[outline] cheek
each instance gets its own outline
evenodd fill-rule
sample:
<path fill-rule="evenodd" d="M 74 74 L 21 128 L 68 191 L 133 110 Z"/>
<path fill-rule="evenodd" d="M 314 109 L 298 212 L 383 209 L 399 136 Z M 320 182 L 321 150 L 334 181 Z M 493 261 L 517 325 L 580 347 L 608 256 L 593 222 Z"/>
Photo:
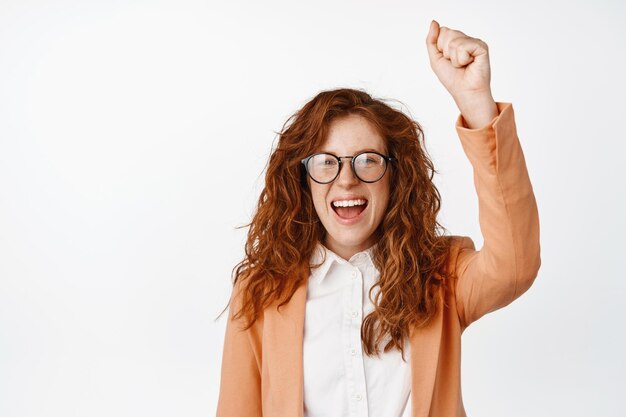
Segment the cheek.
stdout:
<path fill-rule="evenodd" d="M 310 187 L 313 204 L 318 216 L 323 209 L 324 211 L 326 198 L 327 191 L 319 184 L 311 184 L 310 182 Z"/>
<path fill-rule="evenodd" d="M 382 185 L 383 189 L 382 191 L 385 196 L 385 204 L 386 208 L 388 206 L 391 192 L 391 176 L 389 172 L 387 172 L 385 176 L 384 181 L 381 185 Z"/>
<path fill-rule="evenodd" d="M 376 227 L 380 226 L 389 210 L 390 189 L 388 183 L 387 183 L 378 190 L 377 198 L 378 200 L 376 211 L 374 214 L 374 220 L 376 224 Z"/>
<path fill-rule="evenodd" d="M 372 190 L 375 194 L 378 201 L 378 205 L 382 208 L 386 208 L 389 200 L 390 192 L 390 182 L 388 177 L 384 177 L 386 178 L 378 184 L 375 190 Z"/>

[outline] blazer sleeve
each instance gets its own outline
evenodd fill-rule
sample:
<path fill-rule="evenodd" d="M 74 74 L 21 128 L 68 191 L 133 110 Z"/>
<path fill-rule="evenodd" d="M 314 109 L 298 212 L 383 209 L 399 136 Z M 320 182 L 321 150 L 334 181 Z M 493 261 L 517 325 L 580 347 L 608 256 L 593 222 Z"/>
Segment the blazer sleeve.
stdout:
<path fill-rule="evenodd" d="M 473 168 L 473 178 L 478 197 L 479 222 L 484 242 L 481 250 L 477 251 L 471 237 L 460 236 L 459 246 L 455 268 L 457 278 L 455 286 L 456 304 L 460 322 L 463 329 L 484 315 L 507 305 L 529 289 L 536 277 L 541 263 L 540 257 L 539 224 L 537 205 L 516 128 L 512 103 L 496 102 L 500 114 L 485 126 L 477 129 L 469 129 L 461 114 L 457 118 L 456 129 L 463 148 Z"/>
<path fill-rule="evenodd" d="M 216 417 L 262 417 L 260 362 L 255 354 L 250 337 L 250 331 L 254 326 L 247 330 L 242 330 L 243 324 L 243 318 L 233 319 L 233 314 L 238 311 L 240 306 L 238 294 L 239 286 L 236 282 L 232 292 L 225 334 L 222 359 L 220 388 L 218 400 Z"/>

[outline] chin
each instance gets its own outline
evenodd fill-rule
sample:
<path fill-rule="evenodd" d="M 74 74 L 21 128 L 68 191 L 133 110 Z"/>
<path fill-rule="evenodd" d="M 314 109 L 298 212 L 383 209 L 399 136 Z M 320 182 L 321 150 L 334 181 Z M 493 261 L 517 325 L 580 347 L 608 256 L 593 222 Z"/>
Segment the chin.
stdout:
<path fill-rule="evenodd" d="M 344 233 L 340 235 L 334 234 L 329 234 L 329 237 L 338 245 L 345 247 L 363 247 L 363 249 L 367 249 L 362 246 L 370 246 L 368 243 L 371 237 L 371 234 L 364 234 L 352 235 Z"/>

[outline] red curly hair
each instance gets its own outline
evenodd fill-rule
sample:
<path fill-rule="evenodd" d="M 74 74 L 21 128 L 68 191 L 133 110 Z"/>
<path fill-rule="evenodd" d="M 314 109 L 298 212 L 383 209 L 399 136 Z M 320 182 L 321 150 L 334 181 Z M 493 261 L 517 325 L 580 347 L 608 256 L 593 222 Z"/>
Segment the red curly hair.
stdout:
<path fill-rule="evenodd" d="M 375 300 L 371 300 L 375 308 L 363 321 L 360 334 L 367 355 L 379 354 L 379 344 L 388 335 L 384 353 L 395 347 L 404 355 L 403 342 L 409 334 L 409 327 L 427 324 L 443 300 L 439 292 L 446 278 L 445 270 L 451 239 L 443 235 L 445 229 L 436 221 L 442 199 L 432 180 L 436 171 L 425 149 L 423 130 L 419 124 L 403 113 L 361 90 L 342 88 L 319 93 L 286 121 L 279 135 L 278 144 L 270 156 L 265 175 L 265 186 L 259 196 L 257 208 L 249 227 L 244 259 L 233 268 L 233 286 L 240 285 L 240 308 L 232 318 L 246 318 L 246 329 L 252 326 L 263 309 L 278 300 L 278 308 L 289 301 L 297 288 L 309 278 L 311 256 L 318 242 L 324 242 L 325 230 L 316 213 L 301 160 L 318 150 L 324 142 L 331 122 L 336 118 L 354 113 L 366 118 L 384 138 L 389 154 L 397 160 L 391 169 L 389 206 L 376 233 L 380 237 L 373 253 L 373 260 L 381 276 L 370 291 L 369 298 L 376 286 L 381 288 Z"/>

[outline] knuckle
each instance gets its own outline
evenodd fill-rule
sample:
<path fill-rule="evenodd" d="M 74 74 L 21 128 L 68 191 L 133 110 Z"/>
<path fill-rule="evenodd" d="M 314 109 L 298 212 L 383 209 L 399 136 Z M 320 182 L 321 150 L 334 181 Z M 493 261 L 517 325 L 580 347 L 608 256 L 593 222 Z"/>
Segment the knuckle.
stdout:
<path fill-rule="evenodd" d="M 481 45 L 486 48 L 488 48 L 488 47 L 487 43 L 483 41 L 483 40 L 479 38 L 475 38 L 476 41 Z"/>
<path fill-rule="evenodd" d="M 448 47 L 453 49 L 457 49 L 458 48 L 464 43 L 464 39 L 460 38 L 455 38 L 449 41 L 451 42 L 448 43 Z"/>

